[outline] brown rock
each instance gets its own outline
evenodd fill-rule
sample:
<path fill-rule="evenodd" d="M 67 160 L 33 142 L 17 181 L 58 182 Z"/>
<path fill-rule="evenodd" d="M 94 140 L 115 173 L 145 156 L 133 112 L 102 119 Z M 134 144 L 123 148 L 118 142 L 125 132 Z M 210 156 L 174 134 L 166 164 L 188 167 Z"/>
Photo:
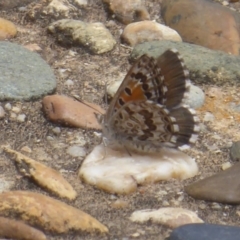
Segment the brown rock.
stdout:
<path fill-rule="evenodd" d="M 240 163 L 238 163 L 224 171 L 207 178 L 201 180 L 189 185 L 185 187 L 185 191 L 194 198 L 198 199 L 211 201 L 230 204 L 240 204 L 240 180 L 239 176 L 240 168 Z"/>
<path fill-rule="evenodd" d="M 156 40 L 166 40 L 181 41 L 181 38 L 178 33 L 174 30 L 161 24 L 151 21 L 139 21 L 141 22 L 132 23 L 126 26 L 121 36 L 121 38 L 123 42 L 128 44 L 131 46 L 133 46 L 144 42 Z"/>
<path fill-rule="evenodd" d="M 167 25 L 176 30 L 180 35 L 184 41 L 200 45 L 212 49 L 219 50 L 236 55 L 239 55 L 240 49 L 240 39 L 239 35 L 240 23 L 240 14 L 211 1 L 205 0 L 163 0 L 162 5 L 162 15 Z"/>
<path fill-rule="evenodd" d="M 38 193 L 23 191 L 8 191 L 0 194 L 0 214 L 3 216 L 16 216 L 23 220 L 31 225 L 36 226 L 50 232 L 57 234 L 63 233 L 67 233 L 70 231 L 85 231 L 90 232 L 97 231 L 103 233 L 107 233 L 108 229 L 98 221 L 94 218 L 89 215 L 78 209 L 68 205 L 62 202 Z"/>
<path fill-rule="evenodd" d="M 18 152 L 4 146 L 4 150 L 15 158 L 15 160 L 18 165 L 20 172 L 24 174 L 26 176 L 31 178 L 40 186 L 60 197 L 66 198 L 70 200 L 74 200 L 76 198 L 77 194 L 75 190 L 72 187 L 63 177 L 59 172 L 36 161 Z"/>
<path fill-rule="evenodd" d="M 47 96 L 43 98 L 43 110 L 49 120 L 55 122 L 68 126 L 76 127 L 80 127 L 90 129 L 101 129 L 101 125 L 98 122 L 96 118 L 95 114 L 105 113 L 103 109 L 96 105 L 91 103 L 87 103 L 85 104 L 71 98 L 65 96 L 57 95 L 53 95 L 51 96 Z"/>
<path fill-rule="evenodd" d="M 116 19 L 125 24 L 138 21 L 149 20 L 150 18 L 149 14 L 147 10 L 143 4 L 143 0 L 128 0 L 124 1 L 120 0 L 102 0 L 105 5 L 106 3 L 107 8 L 111 14 L 113 14 Z"/>
<path fill-rule="evenodd" d="M 20 221 L 12 220 L 7 218 L 1 217 L 0 218 L 0 237 L 3 238 L 19 239 L 24 240 L 45 240 L 47 239 L 45 235 L 45 234 L 38 230 L 31 227 Z"/>
<path fill-rule="evenodd" d="M 16 26 L 11 22 L 5 19 L 1 18 L 0 19 L 0 40 L 3 40 L 12 38 L 16 36 L 17 32 Z"/>

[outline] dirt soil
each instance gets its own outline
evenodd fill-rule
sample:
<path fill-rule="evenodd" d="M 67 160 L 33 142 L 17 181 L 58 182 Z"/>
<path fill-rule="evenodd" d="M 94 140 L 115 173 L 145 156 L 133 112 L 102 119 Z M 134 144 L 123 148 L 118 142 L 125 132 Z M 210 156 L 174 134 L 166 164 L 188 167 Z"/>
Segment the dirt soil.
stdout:
<path fill-rule="evenodd" d="M 32 153 L 28 154 L 32 158 L 40 161 L 62 172 L 78 193 L 77 199 L 70 204 L 90 214 L 109 228 L 109 236 L 100 236 L 96 234 L 69 234 L 65 236 L 53 236 L 49 235 L 49 239 L 135 239 L 134 234 L 139 233 L 138 239 L 163 239 L 168 236 L 171 231 L 169 228 L 151 223 L 141 225 L 133 223 L 128 219 L 133 211 L 143 209 L 157 209 L 164 206 L 168 202 L 173 207 L 182 207 L 196 212 L 205 222 L 234 225 L 238 225 L 240 207 L 222 204 L 216 205 L 209 202 L 195 200 L 184 193 L 183 187 L 191 182 L 211 175 L 220 171 L 223 163 L 230 161 L 229 148 L 232 142 L 238 140 L 239 122 L 240 118 L 237 113 L 227 110 L 229 101 L 239 103 L 239 86 L 225 86 L 221 87 L 202 85 L 201 88 L 206 92 L 207 102 L 205 106 L 197 112 L 202 120 L 207 111 L 211 111 L 215 117 L 214 122 L 208 123 L 204 122 L 198 142 L 187 154 L 195 158 L 200 168 L 199 175 L 192 179 L 182 181 L 174 180 L 146 186 L 140 186 L 137 192 L 127 196 L 117 196 L 106 193 L 81 182 L 77 176 L 79 167 L 83 159 L 70 157 L 62 146 L 69 146 L 72 138 L 83 137 L 86 142 L 86 148 L 89 153 L 100 140 L 91 130 L 77 129 L 60 126 L 62 132 L 56 136 L 52 130 L 59 125 L 48 122 L 45 118 L 41 108 L 41 99 L 33 102 L 10 102 L 14 106 L 21 106 L 22 110 L 27 116 L 27 120 L 23 123 L 19 123 L 10 119 L 9 114 L 0 123 L 1 132 L 0 137 L 1 144 L 8 144 L 14 149 L 19 151 L 22 147 L 27 146 L 32 149 Z M 81 99 L 99 104 L 106 109 L 108 105 L 103 102 L 105 91 L 105 84 L 118 79 L 123 72 L 127 72 L 130 66 L 128 60 L 130 49 L 120 45 L 120 33 L 124 26 L 117 21 L 108 27 L 118 43 L 114 50 L 102 55 L 93 55 L 83 48 L 71 46 L 61 46 L 55 41 L 54 36 L 47 34 L 46 27 L 55 20 L 52 16 L 41 16 L 33 21 L 28 20 L 26 12 L 20 12 L 17 8 L 6 12 L 1 11 L 1 17 L 8 19 L 17 25 L 19 32 L 16 38 L 10 41 L 23 45 L 34 43 L 39 45 L 43 50 L 39 53 L 53 69 L 57 80 L 57 94 L 64 94 L 68 96 L 78 95 Z M 1 154 L 0 163 L 0 173 L 12 179 L 18 179 L 12 190 L 28 190 L 43 193 L 35 184 L 20 175 L 8 156 Z M 105 23 L 109 20 L 100 0 L 90 1 L 88 6 L 81 10 L 78 14 L 75 13 L 70 17 L 88 22 L 94 22 L 99 21 Z M 160 15 L 160 3 L 156 0 L 150 0 L 145 2 L 152 20 Z M 114 208 L 112 204 L 118 199 L 125 201 L 128 205 L 120 209 Z M 210 96 L 209 91 L 212 87 L 223 95 L 222 99 L 218 99 L 218 95 Z M 69 88 L 63 84 L 68 79 L 74 80 L 74 88 Z M 53 138 L 56 144 L 52 145 L 46 140 L 49 136 Z M 28 11 L 37 5 L 33 4 L 28 6 Z M 213 101 L 217 101 L 217 105 L 213 105 Z M 44 4 L 40 0 L 39 5 Z M 222 111 L 218 110 L 221 105 Z"/>

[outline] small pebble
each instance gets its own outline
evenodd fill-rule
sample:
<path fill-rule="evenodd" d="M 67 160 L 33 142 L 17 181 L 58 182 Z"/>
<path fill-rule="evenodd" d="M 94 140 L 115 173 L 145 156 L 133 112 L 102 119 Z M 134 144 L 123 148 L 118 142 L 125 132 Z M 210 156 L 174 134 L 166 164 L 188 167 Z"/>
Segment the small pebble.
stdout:
<path fill-rule="evenodd" d="M 164 200 L 162 203 L 163 208 L 164 207 L 166 207 L 170 206 L 170 203 L 168 201 Z"/>
<path fill-rule="evenodd" d="M 14 106 L 13 108 L 12 106 L 12 111 L 15 113 L 19 113 L 21 110 L 21 108 Z"/>
<path fill-rule="evenodd" d="M 82 157 L 86 156 L 86 151 L 83 147 L 75 145 L 74 146 L 70 146 L 67 150 L 67 153 L 72 156 L 75 157 Z"/>
<path fill-rule="evenodd" d="M 52 129 L 52 132 L 57 135 L 58 135 L 62 132 L 61 131 L 60 127 L 56 127 Z"/>
<path fill-rule="evenodd" d="M 111 194 L 110 197 L 111 200 L 116 200 L 117 199 L 116 195 Z"/>
<path fill-rule="evenodd" d="M 203 210 L 206 209 L 206 204 L 203 204 L 203 203 L 199 205 L 199 209 Z"/>
<path fill-rule="evenodd" d="M 10 103 L 6 103 L 5 106 L 6 111 L 7 110 L 11 110 L 12 108 L 11 104 Z"/>
<path fill-rule="evenodd" d="M 88 4 L 88 0 L 74 0 L 74 3 L 79 6 L 81 7 L 82 6 L 86 6 Z"/>
<path fill-rule="evenodd" d="M 51 136 L 48 136 L 46 137 L 47 141 L 53 141 L 55 139 Z"/>
<path fill-rule="evenodd" d="M 211 209 L 212 208 L 214 210 L 221 210 L 222 208 L 220 204 L 216 203 L 212 203 Z"/>
<path fill-rule="evenodd" d="M 69 88 L 73 87 L 74 83 L 72 80 L 68 79 L 69 80 L 65 81 L 64 85 L 68 87 Z"/>
<path fill-rule="evenodd" d="M 25 7 L 20 7 L 18 8 L 19 12 L 24 12 L 28 9 Z"/>
<path fill-rule="evenodd" d="M 112 207 L 118 209 L 125 208 L 129 205 L 128 204 L 126 201 L 120 200 L 119 199 L 117 200 L 111 204 Z"/>
<path fill-rule="evenodd" d="M 233 165 L 229 162 L 226 162 L 222 164 L 222 170 L 225 170 L 231 167 Z"/>
<path fill-rule="evenodd" d="M 178 200 L 173 199 L 171 200 L 170 201 L 171 205 L 175 206 L 179 206 L 180 204 Z"/>
<path fill-rule="evenodd" d="M 240 216 L 240 211 L 238 211 L 240 210 L 236 211 L 236 214 L 239 218 Z"/>
<path fill-rule="evenodd" d="M 229 5 L 229 2 L 228 1 L 224 1 L 223 0 L 222 5 L 225 6 Z"/>
<path fill-rule="evenodd" d="M 28 153 L 31 153 L 32 151 L 30 147 L 26 146 L 25 146 L 21 148 L 21 151 Z"/>
<path fill-rule="evenodd" d="M 131 236 L 135 238 L 139 237 L 140 235 L 141 234 L 137 232 L 131 235 Z"/>
<path fill-rule="evenodd" d="M 206 112 L 204 117 L 203 120 L 205 122 L 213 122 L 214 120 L 214 115 L 212 113 L 208 112 Z"/>
<path fill-rule="evenodd" d="M 5 112 L 3 107 L 1 105 L 0 108 L 0 119 L 3 119 L 5 115 Z"/>
<path fill-rule="evenodd" d="M 26 115 L 24 114 L 19 114 L 17 117 L 17 121 L 20 122 L 24 122 L 26 118 Z"/>
<path fill-rule="evenodd" d="M 15 119 L 17 117 L 16 113 L 13 113 L 13 111 L 10 115 L 11 120 L 12 119 Z"/>

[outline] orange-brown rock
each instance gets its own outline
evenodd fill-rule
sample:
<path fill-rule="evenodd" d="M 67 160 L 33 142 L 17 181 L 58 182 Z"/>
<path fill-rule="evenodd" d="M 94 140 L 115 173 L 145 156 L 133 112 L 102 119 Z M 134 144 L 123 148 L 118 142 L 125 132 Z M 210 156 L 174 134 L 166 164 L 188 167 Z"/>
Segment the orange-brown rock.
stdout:
<path fill-rule="evenodd" d="M 16 162 L 21 173 L 30 178 L 31 178 L 40 186 L 59 197 L 66 198 L 70 200 L 74 200 L 76 198 L 77 194 L 76 192 L 68 182 L 63 177 L 59 172 L 24 155 L 7 147 L 4 147 L 4 149 L 7 153 L 11 154 Z"/>
<path fill-rule="evenodd" d="M 235 55 L 239 55 L 240 49 L 240 14 L 211 1 L 203 0 L 163 0 L 162 5 L 162 15 L 165 21 L 166 25 L 176 30 L 185 42 L 193 43 L 199 45 L 212 49 L 219 50 Z"/>
<path fill-rule="evenodd" d="M 97 105 L 90 103 L 85 104 L 73 99 L 66 96 L 58 95 L 50 95 L 52 96 L 47 96 L 43 98 L 43 110 L 49 120 L 55 122 L 68 126 L 75 127 L 79 127 L 91 129 L 101 129 L 101 125 L 98 122 L 96 118 L 95 113 L 97 114 L 104 113 L 104 110 Z"/>
<path fill-rule="evenodd" d="M 0 215 L 7 217 L 8 216 L 15 216 L 28 223 L 29 224 L 53 233 L 58 234 L 63 233 L 67 233 L 71 231 L 85 231 L 90 232 L 97 231 L 101 233 L 107 233 L 108 231 L 107 227 L 102 224 L 94 218 L 88 214 L 80 210 L 60 201 L 54 199 L 41 194 L 32 192 L 24 191 L 8 191 L 0 194 Z"/>
<path fill-rule="evenodd" d="M 9 39 L 15 37 L 17 33 L 17 29 L 15 25 L 11 22 L 5 19 L 1 18 L 0 19 L 0 40 L 2 40 Z"/>
<path fill-rule="evenodd" d="M 20 221 L 18 221 L 2 217 L 0 217 L 0 238 L 7 238 L 19 240 L 45 240 L 47 239 L 44 233 L 32 227 L 31 227 Z"/>

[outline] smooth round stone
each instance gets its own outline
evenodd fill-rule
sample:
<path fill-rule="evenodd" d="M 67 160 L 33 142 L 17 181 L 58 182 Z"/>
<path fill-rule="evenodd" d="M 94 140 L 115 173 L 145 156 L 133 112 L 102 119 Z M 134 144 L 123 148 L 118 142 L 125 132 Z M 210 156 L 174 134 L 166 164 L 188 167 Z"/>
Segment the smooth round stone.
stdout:
<path fill-rule="evenodd" d="M 147 42 L 136 45 L 131 53 L 130 57 L 130 61 L 134 61 L 142 55 L 147 54 L 155 58 L 159 57 L 166 49 L 173 48 L 177 49 L 181 55 L 187 67 L 190 72 L 190 79 L 195 83 L 208 83 L 214 84 L 223 85 L 227 83 L 235 83 L 239 81 L 240 71 L 239 65 L 240 63 L 240 58 L 220 51 L 216 51 L 203 47 L 193 44 L 182 42 L 176 42 L 163 40 L 161 41 L 155 41 Z"/>
<path fill-rule="evenodd" d="M 169 240 L 239 240 L 240 238 L 240 227 L 222 225 L 212 224 L 188 224 L 183 226 L 182 226 L 175 229 L 173 231 L 168 239 Z"/>
<path fill-rule="evenodd" d="M 240 23 L 240 14 L 213 1 L 205 0 L 167 0 L 163 0 L 161 4 L 161 17 L 165 20 L 166 25 L 176 30 L 181 36 L 184 41 L 197 45 L 203 46 L 208 48 L 222 51 L 231 54 L 239 55 L 240 43 L 239 29 Z"/>
<path fill-rule="evenodd" d="M 32 52 L 21 46 L 13 43 L 7 42 L 0 42 L 0 63 L 1 61 L 0 70 L 0 87 L 1 85 L 0 94 L 0 101 L 13 100 L 28 100 L 40 98 L 44 95 L 51 93 L 56 89 L 56 80 L 53 72 L 49 65 L 36 53 Z"/>
<path fill-rule="evenodd" d="M 220 203 L 235 204 L 240 204 L 240 180 L 239 176 L 240 168 L 240 163 L 236 163 L 231 167 L 224 171 L 220 171 L 219 173 L 191 184 L 185 187 L 185 191 L 194 198 L 204 200 L 216 202 Z"/>

